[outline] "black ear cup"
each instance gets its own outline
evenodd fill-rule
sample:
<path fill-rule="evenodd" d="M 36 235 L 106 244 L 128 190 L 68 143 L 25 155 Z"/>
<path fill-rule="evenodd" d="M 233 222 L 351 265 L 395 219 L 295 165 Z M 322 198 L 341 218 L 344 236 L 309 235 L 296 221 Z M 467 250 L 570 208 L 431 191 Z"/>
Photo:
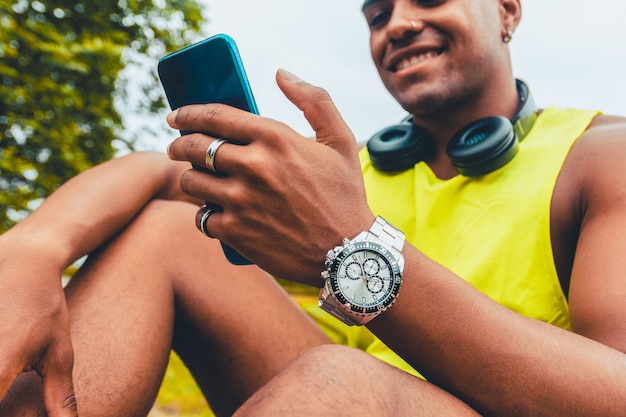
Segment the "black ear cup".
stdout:
<path fill-rule="evenodd" d="M 450 159 L 460 174 L 472 177 L 481 176 L 499 169 L 512 160 L 519 150 L 519 143 L 532 127 L 537 117 L 537 108 L 527 85 L 522 80 L 515 80 L 520 101 L 517 114 L 510 120 L 500 116 L 493 116 L 478 120 L 465 127 L 449 141 L 446 150 Z M 409 169 L 419 162 L 427 158 L 433 151 L 434 144 L 425 130 L 411 122 L 409 117 L 400 124 L 389 127 L 376 133 L 367 143 L 370 159 L 376 169 L 386 172 L 397 172 Z"/>
<path fill-rule="evenodd" d="M 447 153 L 458 172 L 464 176 L 473 177 L 483 176 L 504 166 L 514 158 L 518 151 L 519 147 L 516 133 L 509 119 L 501 116 L 493 116 L 478 120 L 465 127 L 451 139 L 446 148 Z"/>
<path fill-rule="evenodd" d="M 378 169 L 385 172 L 397 172 L 406 170 L 412 167 L 416 163 L 424 159 L 431 150 L 432 146 L 430 142 L 427 138 L 426 132 L 418 126 L 414 125 L 408 120 L 403 123 L 386 128 L 378 132 L 367 142 L 367 146 L 370 158 L 374 166 Z"/>

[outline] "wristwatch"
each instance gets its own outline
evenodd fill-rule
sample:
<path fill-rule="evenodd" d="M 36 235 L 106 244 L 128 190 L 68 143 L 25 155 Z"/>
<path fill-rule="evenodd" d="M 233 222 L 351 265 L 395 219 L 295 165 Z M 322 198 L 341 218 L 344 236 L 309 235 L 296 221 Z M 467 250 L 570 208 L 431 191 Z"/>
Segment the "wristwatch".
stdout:
<path fill-rule="evenodd" d="M 321 277 L 325 280 L 325 284 L 320 291 L 318 304 L 321 308 L 348 325 L 364 325 L 390 307 L 395 301 L 399 293 L 404 265 L 404 259 L 401 252 L 405 239 L 405 234 L 378 216 L 369 231 L 363 231 L 351 240 L 344 238 L 343 244 L 327 252 L 325 265 L 327 269 L 321 273 Z"/>

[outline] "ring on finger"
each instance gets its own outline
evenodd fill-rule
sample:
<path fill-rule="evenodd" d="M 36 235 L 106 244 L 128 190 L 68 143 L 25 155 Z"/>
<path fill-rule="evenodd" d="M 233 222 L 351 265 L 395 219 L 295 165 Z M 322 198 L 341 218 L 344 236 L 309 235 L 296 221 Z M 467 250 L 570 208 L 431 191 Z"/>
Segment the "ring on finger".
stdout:
<path fill-rule="evenodd" d="M 225 142 L 223 139 L 216 139 L 209 145 L 205 153 L 205 164 L 208 169 L 213 173 L 217 174 L 218 172 L 215 166 L 215 159 L 217 151 L 221 145 Z"/>
<path fill-rule="evenodd" d="M 207 227 L 207 222 L 210 216 L 215 213 L 221 211 L 221 209 L 217 207 L 210 207 L 204 204 L 198 211 L 196 215 L 196 225 L 199 230 L 206 236 L 210 238 L 216 238 L 212 235 L 211 235 Z"/>

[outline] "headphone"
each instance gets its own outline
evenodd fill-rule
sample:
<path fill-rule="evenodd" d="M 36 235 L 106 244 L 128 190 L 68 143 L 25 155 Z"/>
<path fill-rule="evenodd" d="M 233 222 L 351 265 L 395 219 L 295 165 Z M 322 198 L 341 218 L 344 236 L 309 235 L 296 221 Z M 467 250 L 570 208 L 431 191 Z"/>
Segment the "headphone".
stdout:
<path fill-rule="evenodd" d="M 501 116 L 492 116 L 480 119 L 467 125 L 452 137 L 446 148 L 448 156 L 459 173 L 465 176 L 474 177 L 485 175 L 502 167 L 512 160 L 519 150 L 519 143 L 532 127 L 537 117 L 538 110 L 528 87 L 523 81 L 517 79 L 516 84 L 520 102 L 517 113 L 511 120 Z M 371 162 L 376 169 L 385 172 L 400 172 L 411 168 L 417 163 L 423 160 L 433 151 L 428 132 L 419 126 L 412 123 L 410 115 L 399 124 L 385 128 L 377 133 L 368 140 L 367 146 Z"/>

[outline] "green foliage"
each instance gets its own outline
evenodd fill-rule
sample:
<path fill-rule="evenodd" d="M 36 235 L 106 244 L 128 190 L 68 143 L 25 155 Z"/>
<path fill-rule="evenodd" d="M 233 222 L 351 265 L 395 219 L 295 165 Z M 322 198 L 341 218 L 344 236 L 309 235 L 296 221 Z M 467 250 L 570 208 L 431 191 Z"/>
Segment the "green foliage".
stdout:
<path fill-rule="evenodd" d="M 188 44 L 199 35 L 203 18 L 199 4 L 194 0 L 127 0 L 111 1 L 89 0 L 0 0 L 0 233 L 8 229 L 67 179 L 90 167 L 113 157 L 117 148 L 132 150 L 136 138 L 121 139 L 122 120 L 114 100 L 124 101 L 127 81 L 119 77 L 123 68 L 146 59 L 152 63 L 165 54 Z M 141 88 L 145 93 L 134 112 L 149 114 L 165 107 L 160 89 L 154 68 L 150 68 Z"/>

